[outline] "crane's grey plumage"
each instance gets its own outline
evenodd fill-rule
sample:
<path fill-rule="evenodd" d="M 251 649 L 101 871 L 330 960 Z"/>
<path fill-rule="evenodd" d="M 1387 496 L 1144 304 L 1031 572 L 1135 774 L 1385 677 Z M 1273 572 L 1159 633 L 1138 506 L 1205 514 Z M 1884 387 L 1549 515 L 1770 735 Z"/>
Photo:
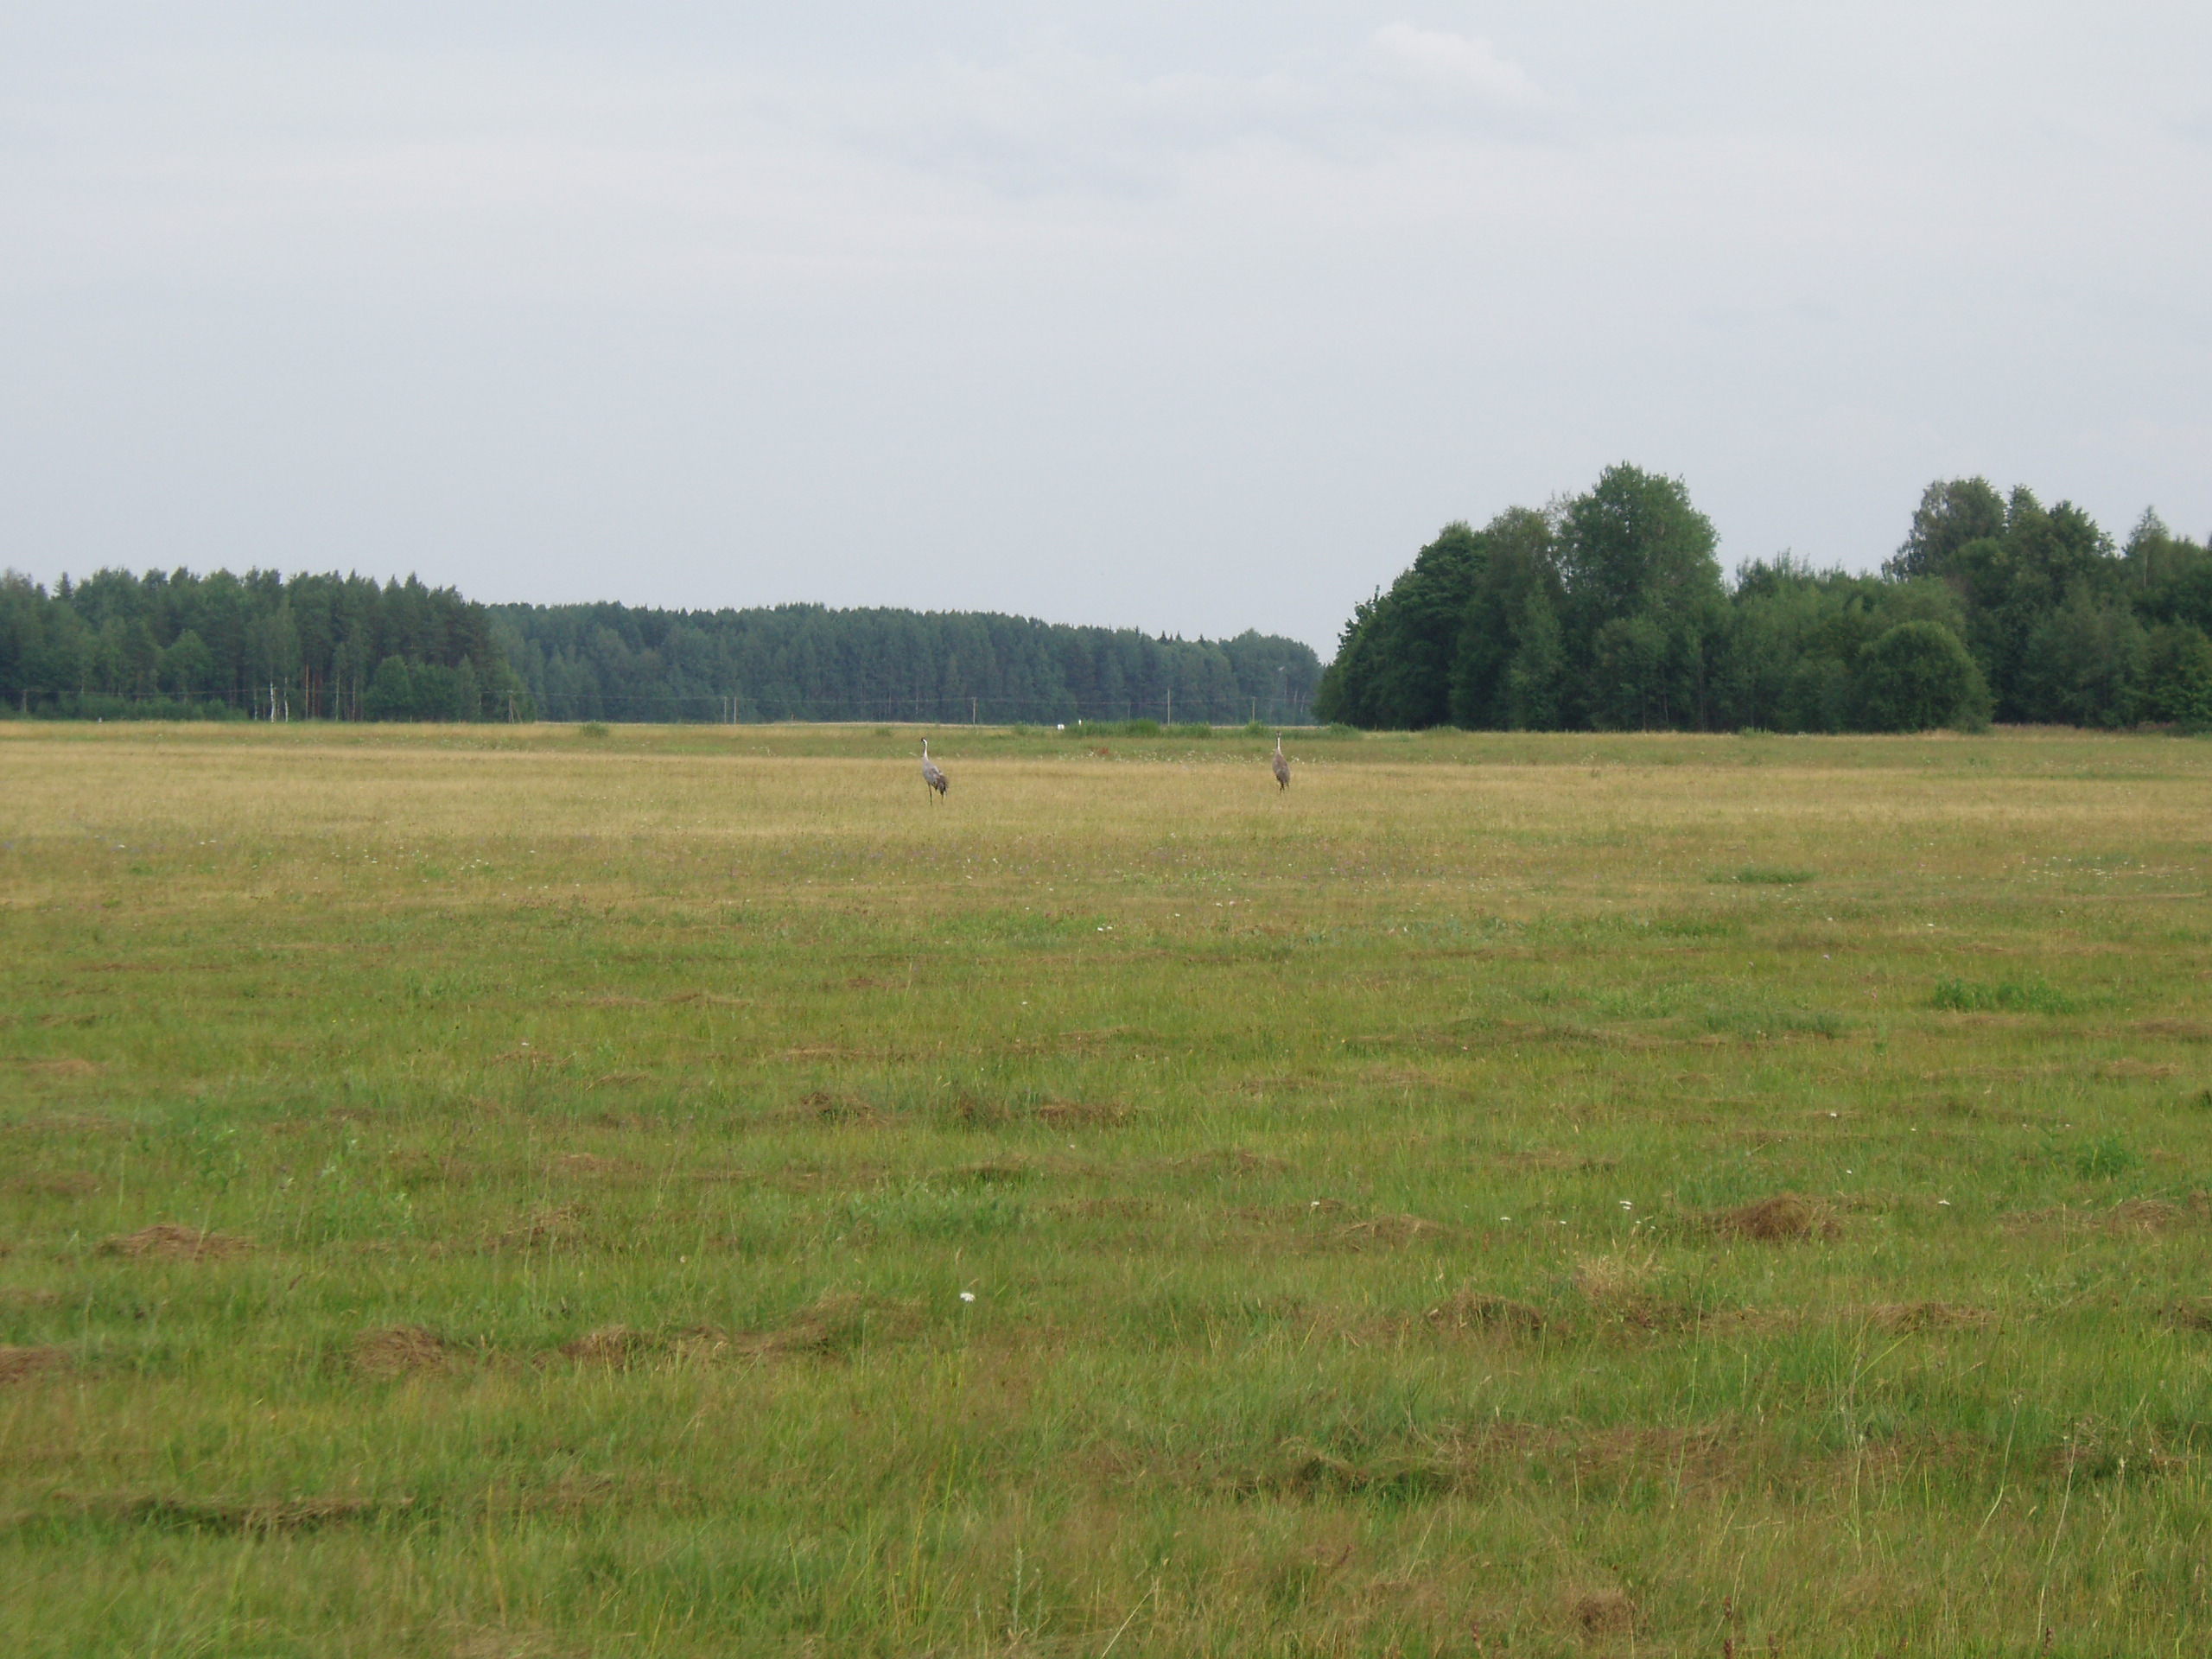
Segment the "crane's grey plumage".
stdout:
<path fill-rule="evenodd" d="M 945 774 L 930 758 L 928 753 L 927 740 L 923 740 L 920 769 L 922 779 L 935 798 L 943 798 L 948 793 L 949 781 Z"/>
<path fill-rule="evenodd" d="M 1282 751 L 1281 736 L 1279 732 L 1271 765 L 1274 775 L 1279 785 L 1279 792 L 1287 789 L 1290 780 L 1290 766 Z"/>

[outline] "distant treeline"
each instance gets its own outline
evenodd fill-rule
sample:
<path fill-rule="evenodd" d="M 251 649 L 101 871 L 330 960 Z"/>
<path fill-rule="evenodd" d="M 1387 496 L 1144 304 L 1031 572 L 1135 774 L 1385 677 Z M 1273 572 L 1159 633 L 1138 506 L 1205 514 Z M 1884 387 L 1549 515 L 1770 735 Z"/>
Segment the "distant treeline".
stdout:
<path fill-rule="evenodd" d="M 883 720 L 1004 723 L 1141 719 L 1174 721 L 1300 723 L 1306 720 L 1321 668 L 1315 652 L 1297 641 L 1249 632 L 1224 641 L 1154 637 L 1135 630 L 1059 625 L 995 613 L 829 609 L 804 604 L 743 610 L 671 612 L 610 604 L 493 607 L 494 634 L 544 719 L 664 721 Z"/>
<path fill-rule="evenodd" d="M 830 610 L 810 606 L 688 613 L 603 605 L 488 607 L 410 579 L 382 584 L 361 576 L 102 572 L 48 589 L 14 572 L 0 575 L 0 712 L 50 718 L 246 718 L 441 721 L 533 719 L 664 721 L 891 719 L 1007 723 L 1084 719 L 1294 723 L 1306 720 L 1321 664 L 1307 645 L 1250 632 L 1224 642 L 1153 637 L 1136 631 L 1068 626 L 996 614 Z"/>
<path fill-rule="evenodd" d="M 524 694 L 496 645 L 486 607 L 410 579 L 382 584 L 359 575 L 148 572 L 142 575 L 110 569 L 75 583 L 65 576 L 51 593 L 16 572 L 0 573 L 0 704 L 11 713 L 65 717 L 469 720 L 506 717 Z"/>
<path fill-rule="evenodd" d="M 1371 728 L 1631 729 L 1911 730 L 2008 721 L 2114 727 L 2154 722 L 2212 727 L 2212 556 L 2145 512 L 2123 548 L 2070 503 L 2046 508 L 2024 486 L 2003 497 L 1982 478 L 1937 481 L 1925 490 L 1904 544 L 1875 576 L 1813 569 L 1787 555 L 1748 564 L 1723 583 L 1711 523 L 1692 506 L 1682 482 L 1624 465 L 1609 469 L 1589 492 L 1543 511 L 1512 508 L 1482 528 L 1449 524 L 1385 593 L 1357 607 L 1314 699 L 1317 717 Z"/>

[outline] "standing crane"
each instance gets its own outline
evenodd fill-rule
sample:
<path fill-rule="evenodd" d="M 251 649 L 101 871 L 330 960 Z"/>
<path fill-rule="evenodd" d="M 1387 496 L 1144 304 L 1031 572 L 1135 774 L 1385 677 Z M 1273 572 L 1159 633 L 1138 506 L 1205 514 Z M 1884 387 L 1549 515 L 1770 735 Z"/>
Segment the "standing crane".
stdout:
<path fill-rule="evenodd" d="M 1275 749 L 1270 763 L 1273 773 L 1278 784 L 1280 792 L 1287 789 L 1290 780 L 1290 766 L 1282 750 L 1281 735 L 1278 732 Z"/>
<path fill-rule="evenodd" d="M 925 738 L 922 746 L 920 772 L 923 780 L 935 798 L 945 798 L 949 788 L 949 781 L 945 774 L 929 757 L 927 741 Z"/>

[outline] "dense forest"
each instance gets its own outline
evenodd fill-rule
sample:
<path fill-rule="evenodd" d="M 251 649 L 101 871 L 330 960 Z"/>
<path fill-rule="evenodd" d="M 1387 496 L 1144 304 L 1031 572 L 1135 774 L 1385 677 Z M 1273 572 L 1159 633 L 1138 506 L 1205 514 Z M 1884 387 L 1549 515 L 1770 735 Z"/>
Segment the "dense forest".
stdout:
<path fill-rule="evenodd" d="M 0 705 L 16 714 L 67 717 L 472 720 L 518 714 L 524 690 L 505 665 L 485 607 L 410 579 L 383 584 L 357 575 L 196 575 L 103 570 L 74 584 L 65 576 L 52 592 L 11 571 L 0 575 Z"/>
<path fill-rule="evenodd" d="M 449 590 L 356 576 L 104 570 L 77 583 L 63 578 L 51 592 L 16 573 L 0 574 L 0 711 L 19 717 L 696 721 L 879 719 L 1007 722 L 1138 718 L 1295 723 L 1306 719 L 1321 667 L 1309 646 L 1249 632 L 1227 641 L 1186 640 L 996 615 L 794 607 L 708 613 L 665 612 L 614 605 L 485 607 Z"/>
<path fill-rule="evenodd" d="M 886 720 L 1008 723 L 1153 718 L 1225 723 L 1256 717 L 1276 724 L 1304 721 L 1320 673 L 1319 657 L 1303 643 L 1249 632 L 1218 642 L 1153 637 L 1137 631 L 1056 625 L 995 613 L 829 609 L 804 605 L 710 612 L 676 612 L 599 605 L 493 607 L 493 632 L 543 717 L 567 720 Z"/>
<path fill-rule="evenodd" d="M 1873 576 L 1813 569 L 1787 555 L 1745 565 L 1724 583 L 1712 524 L 1693 506 L 1682 482 L 1624 465 L 1609 468 L 1589 492 L 1544 510 L 1510 508 L 1478 531 L 1464 522 L 1448 525 L 1386 592 L 1357 607 L 1314 699 L 1316 716 L 1371 728 L 1630 729 L 1910 730 L 2011 722 L 2212 728 L 2212 555 L 2145 512 L 2123 548 L 2070 503 L 2045 507 L 2024 487 L 2004 496 L 1980 477 L 1929 485 L 1898 552 Z"/>

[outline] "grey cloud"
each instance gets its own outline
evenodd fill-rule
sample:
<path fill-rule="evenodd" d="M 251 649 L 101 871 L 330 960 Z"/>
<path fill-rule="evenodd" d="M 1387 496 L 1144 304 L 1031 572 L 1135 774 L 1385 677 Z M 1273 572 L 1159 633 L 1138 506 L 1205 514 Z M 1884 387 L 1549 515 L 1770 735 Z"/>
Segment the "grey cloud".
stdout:
<path fill-rule="evenodd" d="M 1723 0 L 1675 4 L 954 7 L 941 17 L 844 1 L 829 12 L 587 9 L 391 6 L 346 16 L 268 8 L 219 35 L 153 7 L 0 21 L 0 559 L 48 575 L 100 561 L 403 563 L 490 594 L 982 605 L 1197 632 L 1262 624 L 1325 643 L 1350 607 L 1441 522 L 1575 487 L 1619 458 L 1684 473 L 1738 558 L 1783 546 L 1863 566 L 1893 548 L 1920 484 L 1941 471 L 2026 480 L 2124 524 L 2152 499 L 2177 524 L 2212 523 L 2212 442 L 2195 411 L 2212 309 L 2202 291 L 2212 162 L 2196 72 L 2212 24 L 2182 8 L 2121 9 L 2091 28 L 2059 6 L 1870 3 L 1844 14 Z"/>

